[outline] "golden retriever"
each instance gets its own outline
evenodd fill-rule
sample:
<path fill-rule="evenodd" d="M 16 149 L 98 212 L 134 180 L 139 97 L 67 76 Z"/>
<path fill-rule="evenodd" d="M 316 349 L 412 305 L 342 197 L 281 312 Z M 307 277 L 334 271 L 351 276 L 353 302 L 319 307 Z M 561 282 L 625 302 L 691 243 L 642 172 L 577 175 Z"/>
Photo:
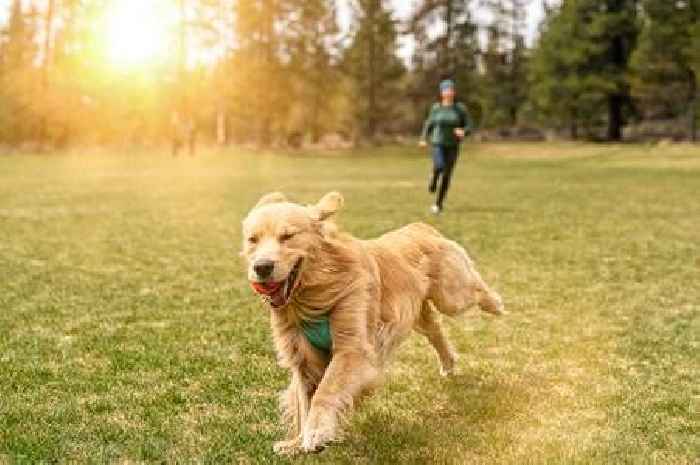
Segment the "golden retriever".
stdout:
<path fill-rule="evenodd" d="M 503 310 L 502 298 L 486 285 L 463 247 L 444 237 L 431 226 L 417 222 L 372 240 L 360 240 L 339 232 L 330 219 L 343 205 L 342 195 L 332 191 L 314 206 L 304 206 L 290 202 L 280 193 L 268 194 L 261 199 L 243 222 L 243 254 L 248 264 L 248 280 L 270 309 L 273 337 L 280 365 L 291 371 L 291 383 L 281 396 L 282 411 L 289 428 L 289 438 L 274 445 L 278 454 L 316 451 L 338 438 L 341 416 L 349 410 L 358 397 L 376 385 L 383 368 L 396 347 L 414 330 L 425 336 L 437 352 L 442 375 L 449 375 L 455 366 L 456 355 L 441 326 L 439 313 L 455 317 L 476 303 L 485 312 L 500 314 Z"/>

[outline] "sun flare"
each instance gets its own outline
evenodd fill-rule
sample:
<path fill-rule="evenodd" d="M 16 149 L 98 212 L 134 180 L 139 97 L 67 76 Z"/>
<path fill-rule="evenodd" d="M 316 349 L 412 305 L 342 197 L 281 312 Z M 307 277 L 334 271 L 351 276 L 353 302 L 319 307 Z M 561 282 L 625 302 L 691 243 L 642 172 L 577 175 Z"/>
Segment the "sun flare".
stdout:
<path fill-rule="evenodd" d="M 166 60 L 172 52 L 171 40 L 173 19 L 177 13 L 171 2 L 152 0 L 115 0 L 112 4 L 106 16 L 106 48 L 108 61 L 117 66 L 126 68 L 142 66 L 153 64 Z"/>

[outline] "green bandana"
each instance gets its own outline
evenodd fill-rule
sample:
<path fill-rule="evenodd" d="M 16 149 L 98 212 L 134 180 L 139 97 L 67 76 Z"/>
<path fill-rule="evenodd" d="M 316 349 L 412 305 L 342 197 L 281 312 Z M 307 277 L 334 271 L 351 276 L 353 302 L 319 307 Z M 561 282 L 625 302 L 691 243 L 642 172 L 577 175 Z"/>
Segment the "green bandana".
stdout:
<path fill-rule="evenodd" d="M 311 345 L 322 352 L 330 354 L 332 347 L 332 338 L 329 317 L 327 316 L 323 316 L 313 320 L 302 320 L 302 329 L 305 336 Z"/>

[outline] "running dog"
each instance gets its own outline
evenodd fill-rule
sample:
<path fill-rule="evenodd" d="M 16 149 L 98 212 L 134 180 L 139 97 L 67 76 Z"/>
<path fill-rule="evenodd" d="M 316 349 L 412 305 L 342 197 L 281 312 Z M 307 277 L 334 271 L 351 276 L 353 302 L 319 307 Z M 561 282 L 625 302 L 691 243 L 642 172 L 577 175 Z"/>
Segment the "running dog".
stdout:
<path fill-rule="evenodd" d="M 289 430 L 288 439 L 275 444 L 274 450 L 281 455 L 316 451 L 339 437 L 340 421 L 359 397 L 377 385 L 381 374 L 395 348 L 415 330 L 426 337 L 438 354 L 441 374 L 448 375 L 454 370 L 456 355 L 441 326 L 440 315 L 457 316 L 474 305 L 491 314 L 502 314 L 502 298 L 486 284 L 463 248 L 426 224 L 412 224 L 372 240 L 361 240 L 340 232 L 330 218 L 343 207 L 343 196 L 332 191 L 314 206 L 304 206 L 290 202 L 280 193 L 268 194 L 261 199 L 243 222 L 243 256 L 246 260 L 248 277 L 252 287 L 270 309 L 273 338 L 280 365 L 291 371 L 291 383 L 281 396 L 281 408 Z"/>

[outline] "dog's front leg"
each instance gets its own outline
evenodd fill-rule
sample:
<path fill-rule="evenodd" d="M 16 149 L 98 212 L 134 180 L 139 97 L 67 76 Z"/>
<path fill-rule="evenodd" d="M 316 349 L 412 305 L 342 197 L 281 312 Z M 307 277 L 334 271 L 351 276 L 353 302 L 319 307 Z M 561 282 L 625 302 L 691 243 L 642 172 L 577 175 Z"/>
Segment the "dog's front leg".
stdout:
<path fill-rule="evenodd" d="M 340 416 L 353 405 L 355 399 L 363 392 L 376 383 L 379 372 L 376 366 L 376 357 L 373 347 L 368 343 L 366 316 L 370 300 L 366 294 L 355 294 L 338 304 L 329 317 L 333 341 L 333 354 L 330 362 L 312 399 L 308 416 L 302 432 L 302 447 L 306 452 L 314 451 L 337 438 Z"/>
<path fill-rule="evenodd" d="M 274 451 L 281 455 L 289 455 L 297 453 L 301 450 L 302 436 L 303 428 L 306 422 L 310 406 L 310 389 L 303 376 L 299 368 L 292 369 L 292 378 L 289 386 L 282 394 L 280 399 L 282 414 L 288 428 L 288 436 L 286 440 L 280 441 L 274 444 Z"/>
<path fill-rule="evenodd" d="M 307 452 L 314 452 L 337 438 L 340 416 L 352 407 L 354 400 L 375 381 L 378 371 L 373 365 L 366 353 L 352 351 L 335 353 L 319 387 L 312 399 L 309 412 L 302 434 L 302 448 Z"/>

